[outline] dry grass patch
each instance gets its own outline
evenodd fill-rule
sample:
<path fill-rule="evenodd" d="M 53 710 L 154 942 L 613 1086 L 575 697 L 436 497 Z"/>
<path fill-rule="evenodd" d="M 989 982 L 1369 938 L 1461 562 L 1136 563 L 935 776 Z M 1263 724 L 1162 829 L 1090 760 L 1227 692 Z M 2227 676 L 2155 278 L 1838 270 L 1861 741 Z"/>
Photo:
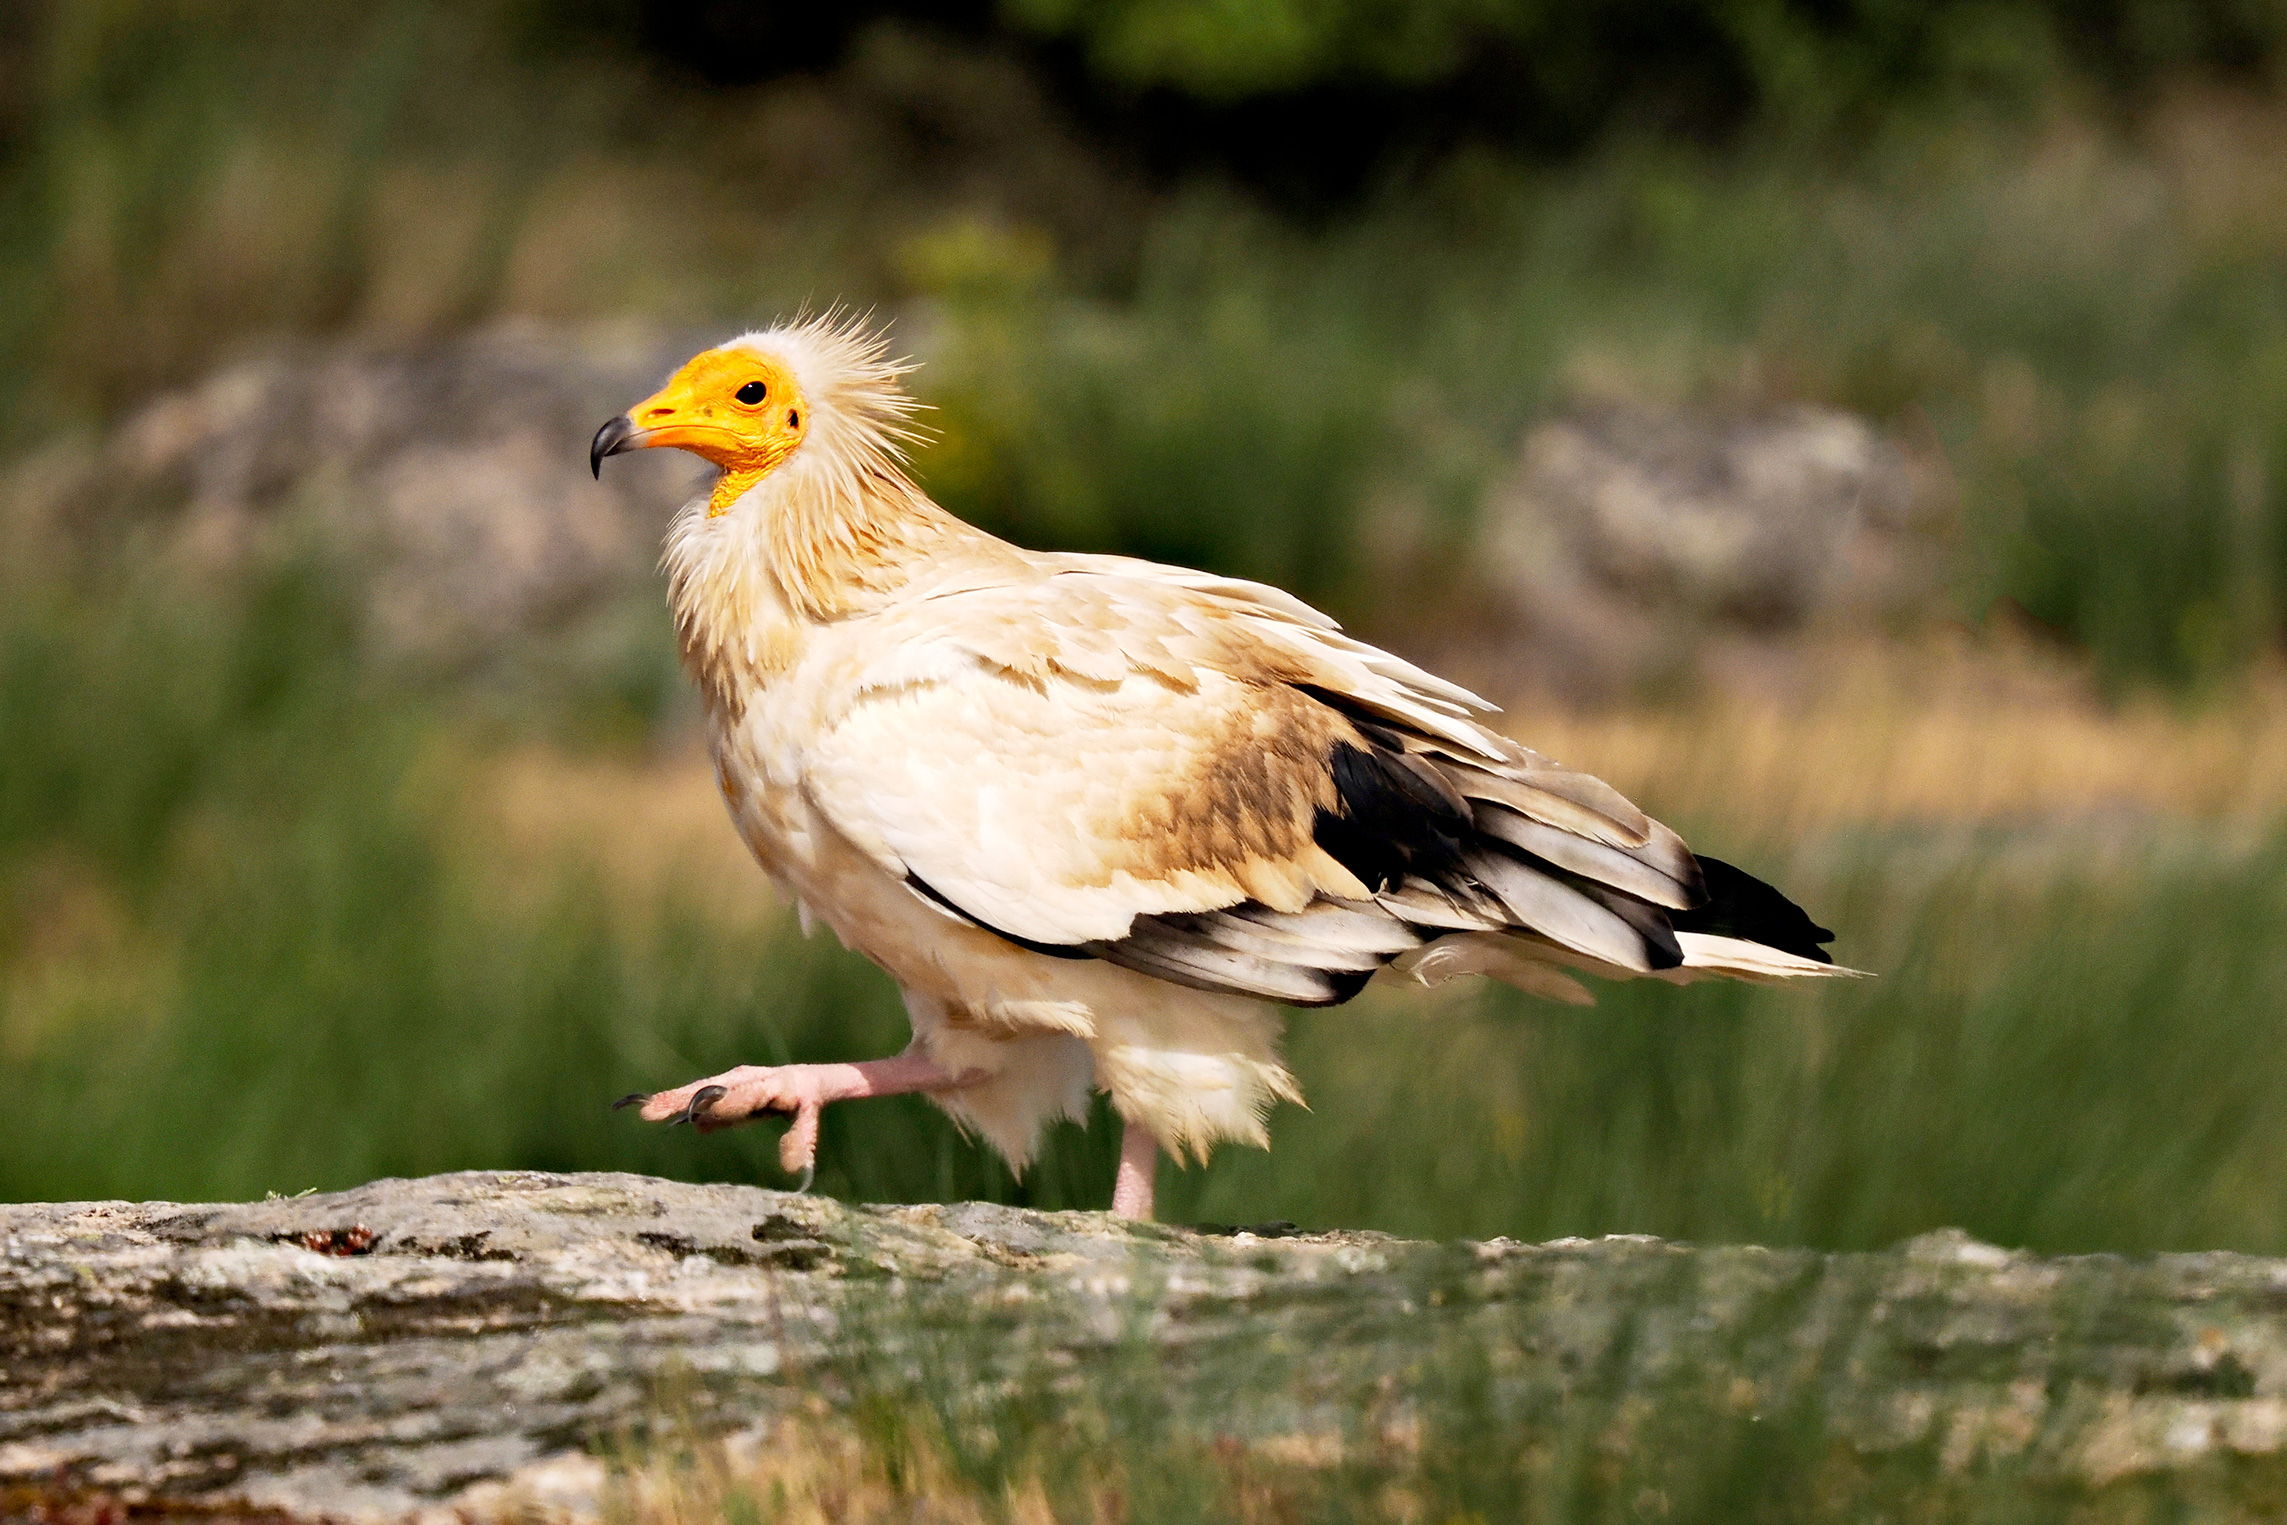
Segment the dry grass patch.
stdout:
<path fill-rule="evenodd" d="M 1949 634 L 1924 646 L 1857 649 L 1809 663 L 1785 685 L 1742 682 L 1677 703 L 1585 711 L 1530 698 L 1509 709 L 1503 728 L 1542 752 L 1597 774 L 1654 811 L 1681 820 L 1723 818 L 1753 834 L 1784 839 L 1855 825 L 2021 823 L 2132 813 L 2219 824 L 2265 824 L 2287 814 L 2287 669 L 2268 663 L 2228 691 L 2194 703 L 2147 694 L 2109 705 L 2092 694 L 2084 671 L 2032 650 L 1982 644 Z"/>
<path fill-rule="evenodd" d="M 1059 1486 L 1052 1489 L 1041 1461 L 1021 1462 L 996 1479 L 981 1478 L 909 1414 L 882 1409 L 871 1426 L 811 1415 L 720 1439 L 628 1451 L 609 1470 L 599 1496 L 606 1525 L 893 1525 L 1124 1525 L 1134 1514 L 1120 1463 L 1106 1455 L 1067 1460 Z M 1283 1491 L 1274 1499 L 1257 1483 L 1234 1475 L 1228 1506 L 1217 1515 L 1241 1521 L 1294 1518 L 1295 1499 Z M 499 1518 L 531 1514 L 511 1497 Z"/>
<path fill-rule="evenodd" d="M 492 869 L 542 888 L 559 883 L 567 864 L 593 875 L 617 901 L 631 909 L 649 909 L 670 889 L 728 922 L 753 921 L 776 911 L 778 902 L 728 818 L 711 763 L 696 741 L 643 756 L 582 755 L 541 747 L 521 748 L 495 759 L 476 794 L 470 827 L 493 851 Z"/>

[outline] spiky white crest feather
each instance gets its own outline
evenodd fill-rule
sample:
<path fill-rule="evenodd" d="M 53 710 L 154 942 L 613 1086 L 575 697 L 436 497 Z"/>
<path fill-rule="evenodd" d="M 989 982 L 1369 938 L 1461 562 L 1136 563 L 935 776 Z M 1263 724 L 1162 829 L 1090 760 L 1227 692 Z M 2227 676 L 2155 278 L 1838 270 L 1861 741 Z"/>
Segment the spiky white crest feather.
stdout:
<path fill-rule="evenodd" d="M 912 420 L 925 407 L 906 390 L 901 380 L 919 368 L 909 357 L 892 358 L 888 332 L 869 326 L 867 314 L 835 309 L 740 335 L 721 346 L 776 357 L 790 369 L 813 410 L 810 438 L 797 456 L 834 491 L 851 491 L 874 470 L 903 474 L 908 448 L 925 440 Z"/>

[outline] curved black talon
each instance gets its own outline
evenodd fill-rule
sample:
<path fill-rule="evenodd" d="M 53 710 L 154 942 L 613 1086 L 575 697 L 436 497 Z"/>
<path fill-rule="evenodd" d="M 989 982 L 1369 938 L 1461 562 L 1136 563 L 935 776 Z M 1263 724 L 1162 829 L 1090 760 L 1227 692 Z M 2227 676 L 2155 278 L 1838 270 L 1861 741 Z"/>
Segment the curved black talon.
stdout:
<path fill-rule="evenodd" d="M 684 1111 L 668 1121 L 670 1126 L 687 1123 L 694 1123 L 704 1111 L 711 1109 L 713 1103 L 727 1094 L 727 1088 L 719 1085 L 704 1086 L 694 1094 Z"/>
<path fill-rule="evenodd" d="M 652 1093 L 644 1093 L 638 1092 L 629 1094 L 612 1103 L 611 1110 L 617 1111 L 622 1110 L 632 1105 L 637 1105 L 649 1100 Z"/>

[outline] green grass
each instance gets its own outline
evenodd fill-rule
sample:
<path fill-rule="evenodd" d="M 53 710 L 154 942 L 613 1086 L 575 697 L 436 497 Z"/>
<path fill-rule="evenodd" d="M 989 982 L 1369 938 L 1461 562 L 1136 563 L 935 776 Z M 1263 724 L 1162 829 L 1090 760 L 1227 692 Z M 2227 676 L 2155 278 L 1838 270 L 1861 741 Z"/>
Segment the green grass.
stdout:
<path fill-rule="evenodd" d="M 15 613 L 0 634 L 0 727 L 14 740 L 0 795 L 0 1197 L 240 1197 L 458 1167 L 628 1170 L 777 1183 L 770 1128 L 700 1138 L 607 1112 L 610 1098 L 743 1063 L 885 1055 L 903 1044 L 903 1015 L 887 979 L 825 937 L 740 932 L 674 892 L 635 908 L 569 869 L 537 892 L 472 843 L 459 795 L 481 775 L 483 746 L 443 700 L 390 687 L 359 669 L 323 580 L 292 574 L 235 603 L 140 597 Z M 1786 883 L 1842 931 L 1838 952 L 1881 977 L 1804 989 L 1611 987 L 1592 1011 L 1545 1006 L 1496 990 L 1432 997 L 1395 991 L 1294 1020 L 1290 1053 L 1313 1110 L 1281 1109 L 1270 1154 L 1227 1149 L 1207 1171 L 1165 1172 L 1165 1211 L 1178 1220 L 1364 1225 L 1417 1235 L 1653 1234 L 1845 1247 L 1879 1245 L 1940 1225 L 2047 1250 L 2225 1247 L 2287 1253 L 2287 1213 L 2271 1185 L 2287 1167 L 2286 845 L 2229 852 L 2194 835 L 2124 852 L 2061 827 L 1948 841 L 1898 832 L 1791 853 L 1721 844 Z M 1114 1146 L 1110 1128 L 1062 1129 L 1022 1186 L 921 1101 L 841 1105 L 827 1114 L 820 1187 L 868 1201 L 987 1196 L 1048 1206 L 1104 1206 Z"/>
<path fill-rule="evenodd" d="M 0 271 L 21 298 L 0 321 L 13 446 L 102 420 L 264 333 L 414 340 L 500 314 L 738 324 L 809 296 L 899 300 L 941 435 L 917 466 L 950 507 L 1034 544 L 1127 550 L 1275 580 L 1371 623 L 1469 607 L 1469 517 L 1532 416 L 1583 397 L 1681 398 L 1716 407 L 1814 399 L 1866 411 L 1949 463 L 1960 501 L 1953 602 L 1971 614 L 2004 593 L 2077 642 L 2114 683 L 2202 686 L 2279 643 L 2287 582 L 2287 222 L 2277 190 L 2278 103 L 2189 96 L 2107 120 L 2064 108 L 2023 120 L 1903 115 L 1839 158 L 1751 136 L 1721 151 L 1623 136 L 1563 167 L 1458 155 L 1309 228 L 1208 183 L 1121 198 L 1069 142 L 1036 163 L 1005 145 L 1052 132 L 954 50 L 906 37 L 866 51 L 815 108 L 849 132 L 799 177 L 773 156 L 788 97 L 683 95 L 660 76 L 520 43 L 509 11 L 466 25 L 413 3 L 194 27 L 164 8 L 59 9 L 0 171 Z M 829 945 L 734 934 L 698 904 L 622 905 L 569 871 L 537 896 L 467 846 L 456 804 L 503 725 L 592 747 L 645 728 L 674 681 L 654 640 L 486 715 L 366 666 L 350 579 L 291 574 L 218 595 L 11 567 L 0 647 L 0 1195 L 242 1195 L 464 1164 L 631 1168 L 771 1180 L 769 1137 L 658 1134 L 600 1110 L 607 1098 L 746 1060 L 890 1052 L 904 1023 L 885 979 Z M 2042 1247 L 2283 1247 L 2269 1056 L 2282 1013 L 2277 846 L 2019 863 L 2014 840 L 1739 843 L 1699 838 L 1778 876 L 1845 931 L 1841 952 L 1883 978 L 1813 991 L 1614 989 L 1592 1013 L 1484 997 L 1373 1000 L 1295 1021 L 1292 1053 L 1315 1110 L 1280 1115 L 1273 1155 L 1236 1151 L 1164 1188 L 1177 1215 L 1373 1224 L 1418 1233 L 1654 1232 L 1868 1245 L 1941 1223 Z M 828 1120 L 821 1184 L 870 1199 L 992 1194 L 1059 1206 L 1103 1200 L 1108 1130 L 1067 1131 L 1020 1186 L 919 1101 L 840 1108 Z M 992 118 L 1004 147 L 964 145 L 982 174 L 1047 175 L 1023 198 L 924 187 L 862 101 L 920 78 Z M 136 565 L 156 541 L 86 528 L 82 566 Z M 1395 560 L 1367 533 L 1394 502 L 1422 530 Z"/>
<path fill-rule="evenodd" d="M 2234 861 L 2132 862 L 2094 873 L 2044 868 L 2029 885 L 2007 867 L 2013 846 L 2004 835 L 1958 849 L 1958 866 L 1921 884 L 1887 882 L 1886 855 L 1920 856 L 1921 843 L 1869 840 L 1841 875 L 1781 875 L 1842 929 L 1841 954 L 1880 978 L 1813 989 L 1607 987 L 1594 1010 L 1555 1009 L 1494 989 L 1456 1010 L 1313 1014 L 1299 1021 L 1293 1059 L 1312 1084 L 1312 1115 L 1284 1120 L 1280 1157 L 1238 1156 L 1189 1199 L 1203 1212 L 1373 1224 L 1415 1234 L 1550 1236 L 1628 1231 L 1704 1240 L 1875 1247 L 1945 1224 L 2000 1243 L 2060 1251 L 2223 1247 L 2287 1251 L 2287 1219 L 2265 1181 L 2281 1161 L 2270 1141 L 2283 1123 L 2274 1055 L 2287 1033 L 2279 845 Z"/>
<path fill-rule="evenodd" d="M 697 1378 L 665 1384 L 661 1421 L 612 1449 L 604 1515 L 618 1525 L 856 1521 L 1266 1522 L 1304 1520 L 2036 1522 L 2247 1521 L 2275 1519 L 2287 1471 L 2276 1454 L 2210 1452 L 2127 1469 L 2102 1465 L 2121 1410 L 2119 1334 L 2139 1320 L 2121 1307 L 2118 1268 L 2059 1268 L 2066 1284 L 2045 1289 L 2062 1334 L 2030 1359 L 2044 1380 L 2009 1384 L 2008 1344 L 1941 1348 L 1923 1330 L 1950 1277 L 1931 1264 L 1879 1293 L 1870 1266 L 1776 1268 L 1770 1279 L 1667 1257 L 1544 1270 L 1489 1294 L 1464 1253 L 1425 1256 L 1403 1269 L 1400 1287 L 1256 1291 L 1235 1320 L 1194 1285 L 1171 1315 L 1188 1339 L 1141 1322 L 1166 1300 L 1146 1290 L 1136 1324 L 1060 1339 L 1054 1292 L 1014 1311 L 919 1282 L 849 1286 L 837 1304 L 838 1348 L 775 1379 L 811 1396 L 803 1411 L 734 1449 L 709 1442 Z M 2153 1394 L 2137 1406 L 2200 1415 L 2200 1404 Z"/>

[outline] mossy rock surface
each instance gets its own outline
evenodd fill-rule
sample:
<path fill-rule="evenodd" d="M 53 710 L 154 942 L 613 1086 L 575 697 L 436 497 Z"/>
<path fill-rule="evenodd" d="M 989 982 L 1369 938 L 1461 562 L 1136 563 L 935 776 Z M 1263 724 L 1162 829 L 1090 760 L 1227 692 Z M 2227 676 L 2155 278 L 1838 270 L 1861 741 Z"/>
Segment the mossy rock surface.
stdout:
<path fill-rule="evenodd" d="M 2163 1492 L 2223 1517 L 2259 1514 L 2287 1476 L 2287 1263 L 2225 1254 L 2037 1259 L 1940 1233 L 1870 1255 L 1683 1245 L 1649 1239 L 1428 1245 L 1368 1233 L 1212 1232 L 990 1206 L 860 1207 L 757 1189 L 600 1174 L 464 1173 L 243 1205 L 87 1203 L 0 1206 L 0 1483 L 16 1516 L 69 1496 L 371 1520 L 466 1506 L 670 1422 L 679 1435 L 750 1431 L 785 1416 L 912 1400 L 960 1425 L 1060 1424 L 1087 1407 L 1112 1440 L 1183 1437 L 1376 1476 L 1421 1467 L 1443 1442 L 1541 1485 L 1639 1487 L 1694 1463 L 1817 1482 L 1817 1497 L 1853 1511 L 1896 1489 L 1924 1503 L 2002 1481 L 2062 1506 Z"/>

